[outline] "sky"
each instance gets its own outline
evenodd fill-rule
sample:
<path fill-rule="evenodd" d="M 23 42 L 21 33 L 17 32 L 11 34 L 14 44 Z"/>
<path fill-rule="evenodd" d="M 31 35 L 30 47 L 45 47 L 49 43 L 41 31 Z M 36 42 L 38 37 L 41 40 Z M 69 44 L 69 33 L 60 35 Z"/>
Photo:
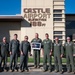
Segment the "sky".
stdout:
<path fill-rule="evenodd" d="M 22 13 L 21 12 L 21 0 L 0 0 L 0 15 L 14 15 Z M 65 0 L 65 6 L 66 10 L 65 8 L 65 13 L 70 14 L 75 14 L 75 0 Z"/>

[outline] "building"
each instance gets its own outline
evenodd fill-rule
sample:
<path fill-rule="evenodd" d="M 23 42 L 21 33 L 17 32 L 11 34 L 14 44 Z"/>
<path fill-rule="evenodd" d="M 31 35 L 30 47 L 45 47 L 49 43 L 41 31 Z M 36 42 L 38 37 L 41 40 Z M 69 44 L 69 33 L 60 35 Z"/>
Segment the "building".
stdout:
<path fill-rule="evenodd" d="M 66 36 L 70 36 L 72 40 L 73 38 L 72 39 L 73 35 L 74 33 L 75 35 L 75 14 L 65 14 L 66 16 L 66 20 L 65 24 L 66 28 Z M 74 37 L 75 39 L 75 36 Z"/>
<path fill-rule="evenodd" d="M 21 30 L 21 31 L 22 36 L 25 32 L 30 38 L 29 40 L 31 40 L 34 36 L 35 33 L 38 32 L 40 37 L 40 38 L 44 39 L 45 37 L 45 33 L 49 33 L 49 36 L 53 41 L 55 37 L 58 36 L 61 41 L 62 39 L 64 43 L 65 39 L 65 1 L 63 0 L 22 0 L 22 4 L 21 8 L 22 6 L 21 14 L 24 19 L 23 23 L 22 21 L 21 23 L 21 27 L 22 25 Z M 20 38 L 23 39 L 23 36 Z"/>
<path fill-rule="evenodd" d="M 21 13 L 20 15 L 8 16 L 0 16 L 0 41 L 1 41 L 3 36 L 6 36 L 9 42 L 12 39 L 14 34 L 16 33 L 18 34 L 18 38 L 21 42 L 23 40 L 25 35 L 28 35 L 29 37 L 29 41 L 34 38 L 35 33 L 39 33 L 39 37 L 42 38 L 42 41 L 45 37 L 45 33 L 48 33 L 50 38 L 51 38 L 53 41 L 56 36 L 59 37 L 60 40 L 64 42 L 65 41 L 65 37 L 67 36 L 71 36 L 74 32 L 75 33 L 74 29 L 75 27 L 74 25 L 71 26 L 74 26 L 72 29 L 70 24 L 68 28 L 68 25 L 69 21 L 74 21 L 73 24 L 75 23 L 74 18 L 75 15 L 67 14 L 65 14 L 65 1 L 63 0 L 20 0 L 22 1 L 21 4 Z"/>
<path fill-rule="evenodd" d="M 19 37 L 19 40 L 23 40 L 24 36 L 27 35 L 29 36 L 29 41 L 31 41 L 31 40 L 34 36 L 34 35 L 36 32 L 39 33 L 40 38 L 44 39 L 44 35 L 45 33 L 49 33 L 51 39 L 54 40 L 54 37 L 58 36 L 60 39 L 61 40 L 65 41 L 65 5 L 64 0 L 22 0 L 21 9 L 21 16 L 1 16 L 0 19 L 0 36 L 1 34 L 0 40 L 1 42 L 2 37 L 5 36 L 9 38 L 11 40 L 13 36 L 14 33 L 17 33 Z"/>

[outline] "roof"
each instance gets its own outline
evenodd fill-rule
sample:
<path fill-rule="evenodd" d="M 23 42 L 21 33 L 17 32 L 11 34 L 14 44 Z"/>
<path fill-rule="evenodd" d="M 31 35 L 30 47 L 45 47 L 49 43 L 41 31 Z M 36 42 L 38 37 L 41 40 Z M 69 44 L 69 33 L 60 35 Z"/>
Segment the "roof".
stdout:
<path fill-rule="evenodd" d="M 75 16 L 75 14 L 65 14 L 65 16 Z"/>
<path fill-rule="evenodd" d="M 0 16 L 0 20 L 1 22 L 4 21 L 2 22 L 7 21 L 22 21 L 23 19 L 23 17 L 21 16 Z"/>

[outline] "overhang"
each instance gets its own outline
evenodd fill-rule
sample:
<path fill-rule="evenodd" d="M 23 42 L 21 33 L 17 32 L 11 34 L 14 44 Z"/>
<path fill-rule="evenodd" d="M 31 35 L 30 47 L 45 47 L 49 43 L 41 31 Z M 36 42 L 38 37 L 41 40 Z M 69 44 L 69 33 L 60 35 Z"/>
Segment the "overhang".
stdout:
<path fill-rule="evenodd" d="M 17 21 L 22 21 L 23 19 L 23 17 L 21 16 L 0 16 L 0 22 L 5 22 L 8 21 L 6 22 L 14 21 L 12 22 Z"/>

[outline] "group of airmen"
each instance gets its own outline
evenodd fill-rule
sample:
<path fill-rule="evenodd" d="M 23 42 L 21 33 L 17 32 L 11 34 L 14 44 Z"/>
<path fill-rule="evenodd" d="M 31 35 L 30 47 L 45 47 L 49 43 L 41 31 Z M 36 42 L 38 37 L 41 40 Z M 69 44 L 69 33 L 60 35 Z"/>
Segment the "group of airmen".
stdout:
<path fill-rule="evenodd" d="M 62 56 L 63 58 L 65 53 L 66 57 L 66 61 L 67 71 L 68 73 L 72 71 L 72 73 L 75 73 L 75 66 L 74 68 L 75 64 L 74 60 L 75 54 L 75 40 L 71 41 L 70 37 L 68 37 L 67 36 L 66 41 L 63 46 L 61 42 L 60 42 L 58 37 L 55 37 L 55 41 L 53 43 L 51 39 L 49 39 L 49 35 L 47 32 L 45 35 L 45 39 L 43 41 L 39 38 L 39 34 L 37 33 L 35 33 L 35 37 L 36 38 L 32 39 L 31 43 L 35 42 L 37 43 L 41 43 L 41 47 L 43 58 L 43 69 L 42 69 L 45 73 L 48 69 L 50 73 L 52 70 L 52 54 L 54 57 L 54 62 L 55 68 L 55 72 L 58 72 L 63 73 L 62 62 Z M 29 41 L 28 40 L 28 36 L 25 36 L 23 41 L 22 41 L 20 45 L 20 43 L 18 39 L 17 40 L 18 36 L 17 34 L 14 34 L 14 38 L 9 42 L 11 43 L 8 43 L 6 37 L 3 37 L 3 39 L 1 43 L 0 44 L 0 70 L 2 66 L 2 62 L 4 63 L 3 66 L 3 70 L 6 71 L 7 71 L 7 55 L 10 54 L 10 62 L 9 69 L 11 72 L 14 71 L 18 71 L 17 62 L 19 53 L 20 55 L 20 62 L 19 71 L 22 72 L 25 70 L 29 71 L 28 66 L 28 55 L 32 56 L 31 51 L 31 45 Z M 40 50 L 38 50 L 34 49 L 33 51 L 34 67 L 35 68 L 40 68 Z M 47 60 L 49 64 L 49 68 L 47 65 Z"/>

